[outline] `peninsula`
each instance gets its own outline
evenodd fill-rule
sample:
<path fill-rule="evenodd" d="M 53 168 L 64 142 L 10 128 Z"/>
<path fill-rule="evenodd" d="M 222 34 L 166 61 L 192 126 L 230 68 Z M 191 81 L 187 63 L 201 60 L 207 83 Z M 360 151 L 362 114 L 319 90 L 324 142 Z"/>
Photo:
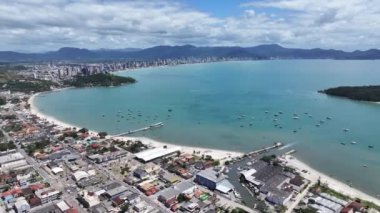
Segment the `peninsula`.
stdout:
<path fill-rule="evenodd" d="M 133 78 L 129 77 L 118 76 L 106 73 L 98 73 L 96 74 L 83 76 L 79 76 L 71 80 L 65 81 L 64 83 L 69 86 L 80 87 L 85 87 L 102 86 L 106 86 L 104 87 L 111 86 L 119 86 L 125 84 L 129 84 L 134 83 L 137 81 Z"/>
<path fill-rule="evenodd" d="M 348 98 L 354 100 L 365 101 L 376 102 L 380 102 L 380 86 L 374 86 L 370 85 L 372 86 L 345 86 L 333 88 L 331 88 L 324 90 L 319 91 L 320 93 L 324 93 L 328 95 Z"/>

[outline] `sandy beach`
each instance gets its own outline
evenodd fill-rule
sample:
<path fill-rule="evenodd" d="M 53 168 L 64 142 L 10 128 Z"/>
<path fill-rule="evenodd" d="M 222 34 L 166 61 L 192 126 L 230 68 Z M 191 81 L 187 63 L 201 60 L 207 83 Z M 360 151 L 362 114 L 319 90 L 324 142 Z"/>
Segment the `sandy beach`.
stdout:
<path fill-rule="evenodd" d="M 339 181 L 331 177 L 312 168 L 298 159 L 291 155 L 287 155 L 286 154 L 285 159 L 287 161 L 287 165 L 294 168 L 299 171 L 305 178 L 309 179 L 312 183 L 316 183 L 319 177 L 321 181 L 321 182 L 327 184 L 329 188 L 353 198 L 359 198 L 365 200 L 370 201 L 376 204 L 380 204 L 380 199 L 376 198 L 365 193 L 348 185 L 341 181 Z M 305 169 L 307 173 L 300 172 Z"/>

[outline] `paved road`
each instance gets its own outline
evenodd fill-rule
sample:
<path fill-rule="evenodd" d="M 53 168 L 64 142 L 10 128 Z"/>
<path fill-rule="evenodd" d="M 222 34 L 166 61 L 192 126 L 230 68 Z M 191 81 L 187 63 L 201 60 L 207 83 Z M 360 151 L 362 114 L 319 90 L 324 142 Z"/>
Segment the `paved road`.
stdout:
<path fill-rule="evenodd" d="M 310 188 L 311 187 L 317 182 L 311 182 L 302 192 L 298 194 L 294 202 L 289 206 L 288 207 L 285 213 L 292 213 L 294 209 L 295 208 L 297 207 L 299 203 L 305 196 L 308 192 Z"/>

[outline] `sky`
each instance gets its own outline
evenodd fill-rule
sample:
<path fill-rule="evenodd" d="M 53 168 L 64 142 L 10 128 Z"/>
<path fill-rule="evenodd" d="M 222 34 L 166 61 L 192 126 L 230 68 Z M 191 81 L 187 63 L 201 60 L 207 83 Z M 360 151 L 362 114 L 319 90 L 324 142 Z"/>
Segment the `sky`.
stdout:
<path fill-rule="evenodd" d="M 198 46 L 253 46 L 263 44 L 279 44 L 286 47 L 340 49 L 348 51 L 380 48 L 380 0 L 0 0 L 0 50 L 7 50 L 29 52 L 40 52 L 56 50 L 62 47 L 75 47 L 92 49 L 107 48 L 113 49 L 132 48 L 145 48 L 160 45 L 181 45 L 190 44 Z"/>

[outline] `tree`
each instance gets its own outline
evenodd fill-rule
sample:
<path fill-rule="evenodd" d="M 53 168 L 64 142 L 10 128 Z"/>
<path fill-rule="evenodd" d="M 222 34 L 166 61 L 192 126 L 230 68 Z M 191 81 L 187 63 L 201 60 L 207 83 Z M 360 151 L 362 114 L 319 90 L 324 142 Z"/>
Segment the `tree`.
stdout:
<path fill-rule="evenodd" d="M 0 105 L 5 105 L 6 103 L 6 98 L 4 97 L 0 97 Z"/>
<path fill-rule="evenodd" d="M 98 136 L 103 139 L 109 134 L 106 132 L 99 132 L 98 135 Z"/>

